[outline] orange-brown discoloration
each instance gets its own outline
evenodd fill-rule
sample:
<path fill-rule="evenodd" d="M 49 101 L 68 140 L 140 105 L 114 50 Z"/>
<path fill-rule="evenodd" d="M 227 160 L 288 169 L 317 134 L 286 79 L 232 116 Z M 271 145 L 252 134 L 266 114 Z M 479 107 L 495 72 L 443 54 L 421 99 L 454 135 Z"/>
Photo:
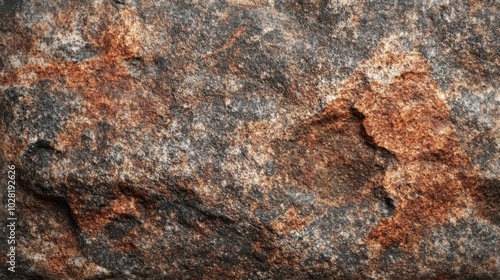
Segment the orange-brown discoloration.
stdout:
<path fill-rule="evenodd" d="M 132 197 L 128 197 L 124 195 L 120 195 L 119 197 L 110 201 L 109 204 L 100 207 L 96 209 L 93 208 L 88 210 L 79 208 L 72 209 L 75 218 L 81 230 L 92 236 L 99 235 L 109 222 L 121 216 L 127 216 L 134 217 L 138 219 L 142 216 L 140 208 L 136 199 Z M 74 193 L 70 191 L 69 194 L 69 200 L 72 205 L 85 205 L 86 198 L 79 194 Z"/>
<path fill-rule="evenodd" d="M 381 222 L 370 234 L 370 239 L 379 243 L 385 248 L 393 246 L 408 250 L 412 250 L 435 224 L 444 222 L 451 218 L 461 217 L 466 206 L 464 199 L 467 194 L 470 182 L 463 182 L 458 178 L 460 171 L 442 163 L 434 163 L 420 162 L 400 166 L 388 170 L 384 179 L 384 187 L 392 198 L 396 201 L 395 215 Z"/>
<path fill-rule="evenodd" d="M 215 55 L 228 49 L 243 35 L 246 29 L 245 27 L 239 27 L 229 38 L 222 46 L 214 50 L 209 54 L 211 55 Z"/>
<path fill-rule="evenodd" d="M 362 123 L 362 116 L 352 108 L 352 101 L 347 97 L 355 92 L 363 92 L 369 88 L 362 82 L 354 79 L 353 83 L 346 83 L 341 96 L 327 106 L 322 112 L 310 119 L 305 121 L 294 134 L 292 140 L 287 143 L 279 151 L 286 160 L 285 172 L 297 181 L 309 191 L 313 191 L 321 202 L 333 206 L 338 206 L 358 202 L 366 196 L 366 189 L 376 184 L 372 178 L 381 178 L 380 174 L 392 159 L 390 154 L 382 150 L 377 150 L 366 135 Z"/>
<path fill-rule="evenodd" d="M 470 206 L 467 199 L 477 186 L 474 168 L 458 144 L 450 118 L 448 107 L 440 97 L 440 88 L 431 76 L 429 63 L 417 53 L 394 53 L 377 50 L 370 59 L 360 65 L 346 82 L 336 99 L 298 131 L 298 142 L 283 150 L 294 150 L 286 160 L 291 163 L 291 175 L 317 194 L 320 200 L 330 205 L 340 206 L 347 202 L 355 203 L 372 195 L 368 189 L 381 187 L 395 203 L 394 215 L 382 220 L 368 235 L 368 244 L 378 243 L 384 248 L 394 246 L 407 250 L 413 250 L 433 226 L 453 218 L 460 218 Z M 290 231 L 304 226 L 303 220 L 297 221 L 291 210 L 275 222 L 274 227 L 280 231 Z M 395 156 L 397 161 L 385 154 L 384 149 Z"/>
<path fill-rule="evenodd" d="M 389 166 L 381 183 L 390 196 L 395 200 L 395 215 L 382 221 L 371 233 L 369 237 L 372 242 L 378 242 L 385 248 L 394 246 L 411 251 L 434 224 L 444 222 L 450 218 L 460 216 L 461 209 L 465 209 L 467 193 L 474 187 L 475 182 L 465 178 L 473 169 L 465 154 L 460 148 L 455 137 L 447 106 L 438 96 L 439 88 L 431 77 L 428 63 L 416 53 L 404 53 L 399 55 L 387 54 L 376 54 L 366 66 L 362 65 L 358 71 L 366 73 L 368 81 L 368 88 L 361 92 L 354 93 L 360 97 L 353 106 L 366 117 L 362 122 L 368 135 L 372 137 L 376 145 L 386 149 L 396 156 L 399 161 Z M 379 64 L 377 70 L 372 69 Z"/>
<path fill-rule="evenodd" d="M 70 214 L 63 204 L 52 201 L 30 193 L 25 193 L 24 189 L 17 192 L 22 209 L 32 211 L 38 219 L 34 220 L 29 220 L 25 222 L 28 230 L 17 236 L 17 248 L 23 252 L 23 262 L 33 264 L 33 268 L 46 272 L 51 278 L 62 279 L 69 279 L 90 278 L 105 272 L 105 269 L 97 265 L 86 258 L 82 251 L 81 244 L 76 231 L 71 222 Z M 39 238 L 30 240 L 33 236 L 37 236 L 42 233 Z M 29 240 L 29 243 L 24 240 Z"/>
<path fill-rule="evenodd" d="M 292 207 L 286 211 L 280 218 L 272 222 L 271 225 L 274 231 L 284 233 L 289 233 L 290 231 L 299 230 L 303 228 L 312 221 L 312 216 L 308 215 L 302 215 L 297 207 Z"/>
<path fill-rule="evenodd" d="M 455 161 L 459 165 L 464 163 L 464 156 L 459 154 L 458 146 L 450 119 L 448 109 L 444 102 L 438 98 L 438 85 L 431 79 L 429 65 L 421 59 L 416 61 L 409 61 L 409 65 L 396 77 L 388 84 L 371 82 L 369 90 L 363 94 L 362 98 L 355 104 L 355 108 L 366 116 L 363 123 L 367 133 L 373 137 L 377 145 L 386 148 L 401 161 L 410 161 L 424 158 L 428 159 L 435 158 L 440 160 Z M 392 61 L 385 62 L 391 64 L 401 63 L 406 57 L 391 57 Z"/>
<path fill-rule="evenodd" d="M 77 115 L 73 120 L 69 121 L 55 145 L 58 150 L 66 150 L 77 147 L 80 143 L 82 132 L 104 120 L 113 120 L 118 129 L 123 126 L 135 123 L 154 122 L 159 116 L 164 114 L 147 95 L 148 90 L 154 90 L 145 85 L 147 81 L 140 81 L 133 78 L 126 66 L 127 61 L 134 59 L 140 55 L 143 30 L 135 10 L 122 9 L 108 21 L 112 22 L 95 38 L 89 36 L 89 45 L 99 51 L 99 55 L 80 62 L 66 61 L 52 61 L 48 63 L 40 63 L 28 64 L 20 68 L 15 69 L 2 81 L 4 86 L 15 85 L 24 85 L 29 86 L 45 79 L 56 81 L 69 90 L 79 92 L 84 99 L 83 104 L 82 116 Z M 68 11 L 59 11 L 54 19 L 64 25 L 72 25 L 64 20 L 64 14 L 75 12 L 70 8 Z M 151 57 L 142 57 L 146 61 L 150 61 Z M 111 140 L 117 136 L 109 135 Z M 127 111 L 126 119 L 122 115 Z M 146 93 L 141 95 L 136 93 Z"/>
<path fill-rule="evenodd" d="M 474 98 L 495 88 L 487 80 L 495 77 L 494 31 L 491 27 L 494 15 L 486 3 L 409 3 L 393 5 L 336 1 L 230 1 L 213 5 L 198 1 L 64 1 L 29 1 L 16 8 L 18 22 L 0 30 L 0 52 L 9 58 L 0 58 L 0 87 L 7 92 L 0 107 L 13 110 L 1 115 L 2 157 L 17 165 L 30 193 L 19 201 L 43 195 L 49 203 L 20 208 L 29 230 L 23 230 L 20 254 L 29 258 L 34 269 L 19 277 L 37 275 L 60 279 L 143 278 L 258 278 L 337 279 L 413 277 L 446 278 L 450 273 L 467 277 L 497 276 L 498 254 L 488 251 L 498 243 L 498 183 L 495 164 L 480 181 L 468 158 L 487 157 L 489 168 L 498 148 L 469 142 L 477 137 L 494 135 L 495 94 Z M 380 38 L 394 45 L 376 50 L 363 62 Z M 99 274 L 92 261 L 110 270 L 108 275 Z M 453 110 L 451 123 L 446 100 Z M 474 145 L 482 152 L 473 157 Z"/>
<path fill-rule="evenodd" d="M 126 215 L 124 214 L 138 217 L 142 216 L 136 206 L 136 199 L 133 197 L 128 197 L 124 195 L 122 195 L 116 199 L 112 201 L 111 200 L 110 206 L 113 212 L 117 214 Z"/>

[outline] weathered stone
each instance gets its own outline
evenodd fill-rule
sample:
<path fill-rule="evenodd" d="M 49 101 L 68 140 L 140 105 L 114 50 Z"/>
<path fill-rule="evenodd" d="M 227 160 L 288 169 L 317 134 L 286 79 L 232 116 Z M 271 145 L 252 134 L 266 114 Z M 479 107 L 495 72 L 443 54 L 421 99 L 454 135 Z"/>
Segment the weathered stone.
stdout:
<path fill-rule="evenodd" d="M 496 279 L 500 277 L 500 120 L 498 4 L 493 1 L 310 1 L 253 0 L 201 1 L 100 0 L 76 1 L 0 1 L 0 161 L 2 186 L 7 186 L 7 166 L 16 165 L 16 192 L 18 216 L 16 274 L 7 271 L 7 242 L 2 240 L 1 279 Z M 2 204 L 7 204 L 7 191 L 2 187 Z M 0 219 L 7 221 L 7 212 L 1 211 Z"/>

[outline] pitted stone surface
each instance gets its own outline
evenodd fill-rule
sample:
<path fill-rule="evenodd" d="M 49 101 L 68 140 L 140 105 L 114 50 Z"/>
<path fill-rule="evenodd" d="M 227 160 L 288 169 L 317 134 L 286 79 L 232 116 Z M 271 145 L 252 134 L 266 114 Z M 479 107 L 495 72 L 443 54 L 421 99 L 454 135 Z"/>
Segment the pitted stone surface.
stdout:
<path fill-rule="evenodd" d="M 19 220 L 17 279 L 500 279 L 500 184 L 499 6 L 493 1 L 286 1 L 278 0 L 152 1 L 148 0 L 26 1 L 4 0 L 0 2 L 0 166 L 16 165 Z M 3 253 L 1 279 L 12 279 Z"/>

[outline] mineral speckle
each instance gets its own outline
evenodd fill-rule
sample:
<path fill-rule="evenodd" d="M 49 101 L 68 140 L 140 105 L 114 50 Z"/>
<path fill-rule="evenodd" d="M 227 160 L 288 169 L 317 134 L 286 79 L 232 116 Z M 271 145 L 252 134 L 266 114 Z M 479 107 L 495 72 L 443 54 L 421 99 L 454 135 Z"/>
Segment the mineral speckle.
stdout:
<path fill-rule="evenodd" d="M 7 270 L 7 242 L 1 242 L 0 279 L 500 279 L 500 104 L 498 4 L 493 1 L 284 1 L 278 0 L 152 1 L 148 0 L 24 1 L 2 0 L 0 6 L 0 166 L 6 175 L 7 165 L 16 165 L 18 220 L 16 277 Z M 2 204 L 6 204 L 6 192 L 2 189 Z M 5 187 L 7 178 L 4 174 L 0 181 Z M 0 220 L 7 220 L 4 209 Z"/>

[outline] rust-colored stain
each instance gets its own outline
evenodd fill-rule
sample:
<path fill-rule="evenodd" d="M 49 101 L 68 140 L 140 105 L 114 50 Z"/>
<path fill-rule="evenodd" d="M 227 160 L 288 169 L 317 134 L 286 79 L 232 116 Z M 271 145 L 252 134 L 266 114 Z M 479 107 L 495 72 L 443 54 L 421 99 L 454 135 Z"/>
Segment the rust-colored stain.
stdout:
<path fill-rule="evenodd" d="M 280 218 L 272 222 L 271 226 L 274 231 L 279 232 L 288 233 L 292 231 L 299 230 L 303 228 L 312 221 L 312 217 L 309 215 L 302 215 L 297 207 L 292 207 L 286 211 Z"/>
<path fill-rule="evenodd" d="M 90 236 L 96 236 L 102 233 L 102 231 L 108 223 L 114 219 L 123 216 L 134 217 L 138 219 L 141 218 L 141 213 L 137 203 L 136 199 L 127 197 L 122 194 L 118 197 L 99 207 L 97 210 L 92 207 L 88 209 L 71 209 L 73 215 L 74 215 L 79 226 L 84 232 Z M 71 190 L 68 193 L 68 200 L 75 205 L 87 205 L 89 198 L 77 192 Z"/>
<path fill-rule="evenodd" d="M 237 29 L 227 40 L 222 46 L 210 52 L 210 56 L 213 56 L 221 52 L 225 51 L 233 46 L 238 39 L 245 33 L 246 29 L 244 26 L 237 28 Z"/>
<path fill-rule="evenodd" d="M 455 136 L 447 105 L 439 96 L 440 88 L 432 78 L 428 62 L 416 52 L 395 54 L 378 49 L 370 58 L 361 64 L 345 83 L 335 100 L 296 131 L 291 142 L 283 144 L 279 152 L 286 155 L 285 172 L 319 196 L 320 201 L 335 206 L 341 206 L 347 203 L 356 203 L 373 195 L 373 189 L 381 189 L 394 204 L 394 215 L 381 220 L 367 237 L 368 244 L 379 244 L 384 248 L 396 247 L 409 251 L 416 250 L 419 243 L 434 225 L 460 217 L 468 206 L 468 197 L 475 192 L 477 185 L 477 174 Z M 276 230 L 284 232 L 299 230 L 308 224 L 307 217 L 298 217 L 293 208 L 273 224 Z"/>
<path fill-rule="evenodd" d="M 370 65 L 382 65 L 373 77 L 368 74 L 368 88 L 364 91 L 355 93 L 360 97 L 353 106 L 364 115 L 363 126 L 376 145 L 387 150 L 396 157 L 397 161 L 389 165 L 381 182 L 383 187 L 395 202 L 395 215 L 380 222 L 370 233 L 368 242 L 378 242 L 385 248 L 393 246 L 408 250 L 414 249 L 436 223 L 442 223 L 452 218 L 459 218 L 466 206 L 467 195 L 475 188 L 475 181 L 470 179 L 474 176 L 474 168 L 458 144 L 447 106 L 438 96 L 440 88 L 432 78 L 429 65 L 418 53 L 386 54 L 381 53 L 371 58 Z M 366 73 L 373 71 L 367 68 Z M 385 72 L 386 76 L 380 77 Z"/>
<path fill-rule="evenodd" d="M 152 58 L 147 56 L 141 57 L 141 29 L 136 11 L 123 9 L 113 16 L 107 16 L 110 23 L 94 38 L 89 36 L 89 45 L 99 51 L 99 55 L 79 62 L 67 61 L 52 61 L 41 63 L 34 63 L 15 69 L 2 80 L 3 85 L 24 85 L 29 86 L 44 80 L 56 81 L 66 89 L 77 92 L 84 98 L 84 109 L 82 113 L 83 119 L 77 117 L 66 124 L 67 128 L 59 135 L 56 148 L 60 150 L 66 150 L 77 147 L 80 142 L 82 132 L 101 121 L 112 120 L 121 125 L 129 125 L 153 122 L 160 117 L 158 106 L 146 95 L 142 96 L 135 93 L 157 90 L 146 85 L 147 80 L 139 80 L 134 78 L 127 67 L 126 62 L 138 59 L 151 62 Z M 120 115 L 127 108 L 130 112 L 126 119 L 120 122 Z M 64 12 L 59 12 L 57 16 L 64 26 Z M 31 50 L 36 57 L 35 46 L 31 46 Z M 72 14 L 74 10 L 68 9 L 65 13 Z M 112 139 L 117 136 L 107 135 Z"/>
<path fill-rule="evenodd" d="M 388 17 L 408 8 L 398 4 L 381 14 L 369 3 L 327 3 L 323 1 L 232 1 L 210 4 L 175 1 L 98 1 L 49 4 L 45 10 L 35 1 L 7 16 L 20 22 L 0 24 L 0 31 L 7 39 L 1 39 L 0 86 L 11 91 L 4 100 L 13 110 L 2 115 L 6 133 L 0 134 L 2 158 L 19 166 L 26 188 L 19 192 L 27 230 L 19 249 L 35 270 L 24 273 L 66 279 L 125 277 L 244 278 L 351 279 L 399 277 L 391 268 L 404 270 L 401 278 L 414 274 L 449 280 L 448 271 L 474 277 L 488 270 L 498 274 L 498 255 L 483 249 L 498 242 L 497 227 L 500 223 L 499 180 L 493 174 L 496 164 L 484 175 L 476 158 L 485 153 L 490 166 L 498 147 L 480 147 L 478 154 L 470 151 L 477 136 L 494 137 L 496 126 L 489 118 L 496 112 L 487 97 L 475 98 L 489 90 L 485 81 L 496 74 L 492 31 L 487 28 L 486 3 L 474 0 L 465 9 L 471 21 L 456 21 L 455 4 L 417 4 L 394 22 Z M 64 94 L 59 102 L 70 109 L 58 110 L 54 104 L 39 104 L 38 96 Z M 480 106 L 478 116 L 486 118 L 485 127 L 477 128 L 467 109 L 468 103 Z M 451 240 L 457 225 L 458 249 L 439 244 L 433 249 L 433 236 Z M 463 23 L 470 29 L 456 40 L 470 44 L 462 48 L 447 33 Z M 475 246 L 486 252 L 476 261 L 476 253 L 460 252 Z M 471 238 L 468 233 L 482 230 L 486 238 Z M 437 256 L 459 256 L 435 265 Z M 430 30 L 437 21 L 449 26 Z M 462 90 L 467 98 L 455 100 Z M 131 271 L 123 271 L 121 265 L 130 265 Z"/>

